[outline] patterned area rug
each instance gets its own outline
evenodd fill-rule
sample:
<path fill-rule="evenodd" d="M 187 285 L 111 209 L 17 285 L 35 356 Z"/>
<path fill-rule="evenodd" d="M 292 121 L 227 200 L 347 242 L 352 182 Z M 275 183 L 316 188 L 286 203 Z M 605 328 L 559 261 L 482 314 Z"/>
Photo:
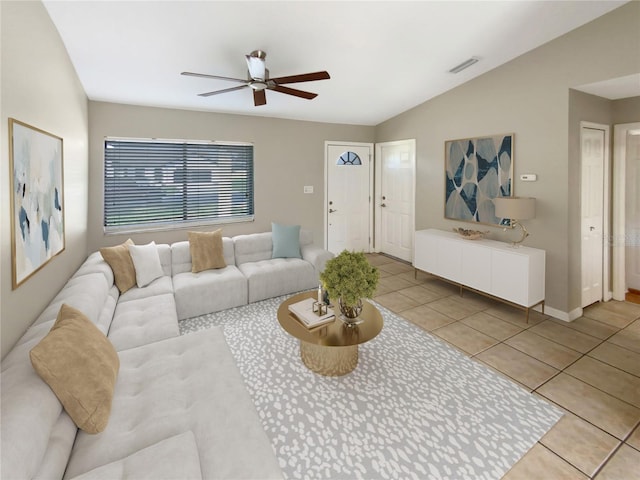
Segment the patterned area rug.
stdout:
<path fill-rule="evenodd" d="M 561 418 L 562 412 L 459 352 L 416 326 L 380 306 L 385 324 L 377 338 L 359 347 L 359 364 L 352 373 L 336 378 L 320 376 L 308 370 L 300 359 L 298 341 L 283 330 L 276 319 L 277 307 L 287 297 L 280 297 L 233 309 L 182 321 L 180 327 L 182 334 L 221 325 L 286 478 L 376 479 L 397 478 L 499 479 Z"/>

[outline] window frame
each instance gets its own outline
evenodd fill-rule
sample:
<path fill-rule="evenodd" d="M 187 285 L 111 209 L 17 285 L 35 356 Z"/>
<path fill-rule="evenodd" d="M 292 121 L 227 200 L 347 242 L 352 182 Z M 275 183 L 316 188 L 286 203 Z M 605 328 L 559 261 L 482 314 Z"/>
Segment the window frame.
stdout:
<path fill-rule="evenodd" d="M 240 223 L 249 223 L 255 221 L 255 145 L 251 142 L 242 142 L 209 140 L 176 139 L 154 138 L 144 138 L 105 136 L 103 140 L 102 187 L 102 227 L 104 235 L 113 235 L 159 231 L 167 231 L 185 229 L 196 227 Z M 223 217 L 177 221 L 163 221 L 116 226 L 106 226 L 107 217 L 106 210 L 107 193 L 106 174 L 107 163 L 106 154 L 107 142 L 158 143 L 189 145 L 210 145 L 251 147 L 251 213 L 246 215 L 234 217 Z"/>

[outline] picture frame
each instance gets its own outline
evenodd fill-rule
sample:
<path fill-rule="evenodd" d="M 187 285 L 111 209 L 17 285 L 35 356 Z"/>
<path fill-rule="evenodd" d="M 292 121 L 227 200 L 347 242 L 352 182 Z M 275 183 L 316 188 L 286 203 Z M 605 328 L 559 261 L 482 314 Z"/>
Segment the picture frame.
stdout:
<path fill-rule="evenodd" d="M 12 266 L 12 286 L 14 290 L 41 269 L 53 258 L 65 250 L 63 146 L 63 138 L 9 117 L 9 137 L 11 232 Z"/>
<path fill-rule="evenodd" d="M 514 134 L 510 133 L 445 141 L 445 203 L 444 208 L 445 218 L 479 224 L 506 227 L 511 227 L 511 220 L 496 217 L 494 201 L 495 197 L 513 196 Z"/>

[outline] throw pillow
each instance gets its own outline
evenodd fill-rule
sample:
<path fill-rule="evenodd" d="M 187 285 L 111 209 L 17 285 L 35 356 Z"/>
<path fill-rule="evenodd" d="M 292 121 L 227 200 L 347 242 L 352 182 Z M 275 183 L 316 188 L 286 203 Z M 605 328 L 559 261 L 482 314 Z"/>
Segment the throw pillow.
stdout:
<path fill-rule="evenodd" d="M 300 243 L 299 237 L 300 235 L 300 225 L 295 225 L 291 226 L 272 223 L 272 244 L 273 242 L 272 258 L 301 258 Z"/>
<path fill-rule="evenodd" d="M 223 268 L 227 266 L 223 254 L 222 229 L 218 229 L 212 232 L 188 232 L 189 245 L 192 264 L 192 272 L 197 273 L 205 270 Z"/>
<path fill-rule="evenodd" d="M 31 363 L 38 374 L 51 388 L 77 426 L 88 433 L 99 433 L 106 428 L 110 413 L 115 384 L 120 365 L 118 356 L 112 344 L 82 312 L 63 303 L 51 331 L 30 351 Z"/>
<path fill-rule="evenodd" d="M 134 244 L 133 240 L 129 239 L 119 246 L 101 248 L 100 252 L 103 258 L 109 265 L 113 271 L 115 283 L 120 292 L 123 293 L 136 285 L 136 274 L 135 269 L 128 247 Z"/>
<path fill-rule="evenodd" d="M 129 251 L 135 268 L 136 282 L 139 288 L 147 286 L 154 280 L 165 275 L 160 260 L 156 245 L 153 241 L 148 244 L 139 246 L 133 245 L 129 246 Z"/>

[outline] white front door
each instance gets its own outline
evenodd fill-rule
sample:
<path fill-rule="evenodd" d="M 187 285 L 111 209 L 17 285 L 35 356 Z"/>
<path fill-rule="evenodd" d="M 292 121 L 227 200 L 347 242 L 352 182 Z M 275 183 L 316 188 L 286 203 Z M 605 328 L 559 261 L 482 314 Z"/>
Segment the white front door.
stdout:
<path fill-rule="evenodd" d="M 411 262 L 413 258 L 414 218 L 415 152 L 415 140 L 398 141 L 376 144 L 376 189 L 375 198 L 376 228 L 376 239 L 375 243 L 377 251 Z"/>
<path fill-rule="evenodd" d="M 336 255 L 344 250 L 370 252 L 371 223 L 371 199 L 372 179 L 371 164 L 373 144 L 326 142 L 326 202 L 325 209 L 327 230 L 327 249 Z"/>
<path fill-rule="evenodd" d="M 625 210 L 626 215 L 625 224 L 626 241 L 625 256 L 626 288 L 640 291 L 640 130 L 628 131 L 626 146 L 626 167 L 625 174 L 626 184 L 625 189 L 626 193 Z"/>
<path fill-rule="evenodd" d="M 585 307 L 603 299 L 603 228 L 604 174 L 605 136 L 604 130 L 586 127 L 581 127 L 581 236 L 582 302 L 581 306 Z"/>

